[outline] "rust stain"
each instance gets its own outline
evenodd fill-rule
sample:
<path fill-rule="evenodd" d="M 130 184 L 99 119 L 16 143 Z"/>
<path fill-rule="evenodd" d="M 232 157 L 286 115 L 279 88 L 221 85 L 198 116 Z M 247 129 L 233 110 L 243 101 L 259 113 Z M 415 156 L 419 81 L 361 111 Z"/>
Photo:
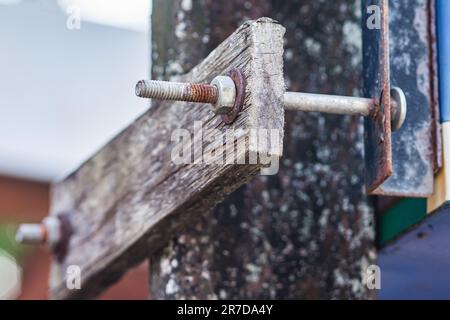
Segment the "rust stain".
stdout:
<path fill-rule="evenodd" d="M 376 194 L 379 186 L 391 176 L 393 171 L 391 143 L 391 113 L 390 94 L 389 71 L 389 34 L 388 1 L 381 1 L 382 23 L 380 49 L 380 59 L 379 63 L 380 67 L 381 95 L 379 105 L 373 119 L 375 123 L 374 128 L 374 132 L 375 136 L 379 137 L 378 146 L 374 144 L 373 147 L 379 148 L 379 156 L 377 156 L 377 167 L 375 179 L 368 184 L 367 191 L 370 194 Z M 374 97 L 375 101 L 379 97 Z"/>
<path fill-rule="evenodd" d="M 433 160 L 434 172 L 436 172 L 443 166 L 442 143 L 439 106 L 438 76 L 437 50 L 436 29 L 436 23 L 435 0 L 428 0 L 427 4 L 428 20 L 428 38 L 430 50 L 429 49 L 430 88 L 430 92 L 432 115 L 432 124 L 431 128 L 432 132 Z"/>
<path fill-rule="evenodd" d="M 190 98 L 189 100 L 192 102 L 206 103 L 210 103 L 212 104 L 216 103 L 218 94 L 217 89 L 215 86 L 203 84 L 191 84 L 187 86 L 186 87 L 186 92 L 185 96 Z"/>
<path fill-rule="evenodd" d="M 372 99 L 372 104 L 369 111 L 369 117 L 375 119 L 378 115 L 380 111 L 380 104 L 378 100 L 376 99 Z"/>
<path fill-rule="evenodd" d="M 41 239 L 42 244 L 46 243 L 48 239 L 48 231 L 45 225 L 43 224 L 41 224 L 40 227 L 41 238 L 42 240 Z"/>

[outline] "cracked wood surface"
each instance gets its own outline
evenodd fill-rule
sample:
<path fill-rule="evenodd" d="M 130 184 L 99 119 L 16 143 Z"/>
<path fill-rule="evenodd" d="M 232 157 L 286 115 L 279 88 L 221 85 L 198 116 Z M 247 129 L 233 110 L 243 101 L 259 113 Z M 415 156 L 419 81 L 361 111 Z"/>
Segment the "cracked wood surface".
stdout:
<path fill-rule="evenodd" d="M 154 105 L 150 110 L 135 121 L 76 171 L 52 187 L 51 215 L 69 211 L 74 231 L 69 244 L 68 253 L 62 263 L 53 261 L 50 282 L 52 299 L 92 298 L 118 279 L 130 267 L 141 261 L 150 252 L 166 245 L 169 236 L 187 225 L 195 215 L 207 211 L 258 172 L 262 164 L 249 164 L 207 165 L 202 163 L 182 165 L 175 165 L 171 160 L 171 155 L 176 143 L 171 141 L 171 135 L 175 129 L 186 129 L 193 134 L 195 121 L 202 121 L 203 142 L 195 138 L 183 145 L 193 151 L 196 161 L 200 144 L 207 151 L 217 145 L 217 134 L 223 139 L 226 129 L 241 129 L 237 144 L 247 143 L 247 149 L 236 148 L 237 159 L 255 154 L 281 157 L 283 144 L 260 145 L 248 138 L 249 131 L 256 129 L 274 129 L 281 142 L 283 137 L 284 113 L 282 103 L 284 91 L 283 68 L 283 42 L 284 28 L 272 19 L 263 18 L 244 24 L 189 73 L 176 79 L 181 81 L 208 82 L 214 77 L 236 67 L 243 71 L 247 80 L 246 96 L 242 112 L 232 126 L 227 126 L 212 113 L 210 106 L 206 105 L 175 102 L 162 102 Z M 81 267 L 81 290 L 68 290 L 65 282 L 66 270 L 71 264 Z"/>
<path fill-rule="evenodd" d="M 173 234 L 171 242 L 156 254 L 150 253 L 150 269 L 151 299 L 363 299 L 374 297 L 374 292 L 368 290 L 362 280 L 368 266 L 376 261 L 372 204 L 364 194 L 363 128 L 361 118 L 287 111 L 286 116 L 284 146 L 279 173 L 271 177 L 257 176 L 229 196 L 211 211 L 206 211 L 182 233 Z M 168 79 L 193 67 L 208 52 L 229 35 L 245 20 L 268 16 L 280 21 L 286 29 L 284 59 L 284 76 L 287 88 L 291 91 L 358 96 L 361 83 L 361 0 L 318 1 L 314 0 L 230 0 L 226 2 L 206 0 L 154 0 L 152 18 L 153 78 Z"/>

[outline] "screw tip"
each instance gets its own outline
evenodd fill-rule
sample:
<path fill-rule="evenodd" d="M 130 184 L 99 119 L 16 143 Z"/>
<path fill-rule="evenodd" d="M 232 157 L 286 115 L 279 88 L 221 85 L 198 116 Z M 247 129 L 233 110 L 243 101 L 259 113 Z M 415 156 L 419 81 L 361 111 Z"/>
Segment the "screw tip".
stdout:
<path fill-rule="evenodd" d="M 43 230 L 41 225 L 37 224 L 23 224 L 21 225 L 20 225 L 16 233 L 16 235 L 15 239 L 18 243 L 25 244 L 36 244 L 41 243 L 45 240 Z"/>
<path fill-rule="evenodd" d="M 21 243 L 23 243 L 24 239 L 24 235 L 22 226 L 20 226 L 17 231 L 15 237 L 16 242 Z"/>
<path fill-rule="evenodd" d="M 138 81 L 135 87 L 135 92 L 136 96 L 141 97 L 143 97 L 143 93 L 145 88 L 145 80 L 142 80 Z"/>

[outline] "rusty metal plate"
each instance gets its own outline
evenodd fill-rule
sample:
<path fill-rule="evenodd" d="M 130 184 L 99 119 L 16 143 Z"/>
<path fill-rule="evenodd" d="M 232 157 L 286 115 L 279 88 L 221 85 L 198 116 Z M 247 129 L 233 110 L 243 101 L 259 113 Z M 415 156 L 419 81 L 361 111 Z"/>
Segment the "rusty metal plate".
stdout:
<path fill-rule="evenodd" d="M 382 10 L 389 10 L 389 28 L 380 30 L 381 34 L 388 32 L 389 36 L 380 35 L 379 46 L 385 45 L 382 39 L 388 38 L 389 48 L 389 63 L 390 75 L 385 76 L 381 71 L 378 75 L 386 82 L 390 77 L 390 85 L 401 87 L 407 97 L 408 111 L 405 122 L 400 130 L 392 133 L 391 141 L 392 146 L 392 176 L 375 188 L 375 183 L 368 189 L 371 194 L 410 197 L 427 197 L 433 193 L 433 186 L 434 172 L 439 163 L 439 151 L 438 147 L 440 139 L 438 124 L 435 81 L 435 65 L 434 17 L 434 0 L 391 0 L 388 8 L 382 6 L 388 1 L 363 1 L 369 3 L 380 2 Z M 364 50 L 364 65 L 365 69 L 375 62 L 365 61 L 376 58 L 374 44 L 365 43 L 373 39 L 371 30 L 363 29 L 365 41 Z M 373 180 L 374 176 L 385 176 L 386 169 L 379 166 L 368 166 L 369 178 Z M 364 78 L 365 94 L 372 93 L 374 83 L 368 78 L 374 75 L 374 71 L 367 71 Z M 377 151 L 381 146 L 366 138 L 366 154 L 381 154 L 382 151 Z M 384 65 L 383 57 L 381 53 L 378 58 L 379 65 Z M 366 131 L 370 133 L 374 131 L 366 122 Z M 376 160 L 372 157 L 365 160 L 370 162 Z"/>
<path fill-rule="evenodd" d="M 371 194 L 376 192 L 380 185 L 388 179 L 392 174 L 390 106 L 390 97 L 389 92 L 390 88 L 389 73 L 389 45 L 388 5 L 387 0 L 363 0 L 362 5 L 363 55 L 363 77 L 364 81 L 363 94 L 365 97 L 372 98 L 376 101 L 377 110 L 373 117 L 368 117 L 364 119 L 365 135 L 365 146 L 366 184 L 367 192 Z"/>

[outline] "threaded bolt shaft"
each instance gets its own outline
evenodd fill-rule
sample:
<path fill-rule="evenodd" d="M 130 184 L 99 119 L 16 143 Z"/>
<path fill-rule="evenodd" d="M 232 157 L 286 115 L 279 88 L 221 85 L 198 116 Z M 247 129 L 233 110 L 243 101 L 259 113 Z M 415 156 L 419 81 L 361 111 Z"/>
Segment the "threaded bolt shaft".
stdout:
<path fill-rule="evenodd" d="M 135 90 L 136 95 L 143 98 L 151 98 L 163 100 L 172 100 L 190 102 L 205 103 L 216 104 L 218 97 L 218 90 L 216 86 L 207 84 L 202 84 L 182 83 L 162 81 L 152 80 L 142 80 L 137 83 Z"/>
<path fill-rule="evenodd" d="M 47 229 L 45 225 L 41 224 L 22 224 L 17 231 L 16 236 L 16 242 L 23 244 L 42 244 L 46 242 L 47 236 Z"/>
<path fill-rule="evenodd" d="M 53 216 L 49 216 L 44 219 L 41 223 L 37 224 L 21 224 L 18 229 L 16 235 L 16 242 L 24 244 L 46 244 L 51 247 L 57 245 L 61 238 L 61 223 L 58 217 Z"/>

